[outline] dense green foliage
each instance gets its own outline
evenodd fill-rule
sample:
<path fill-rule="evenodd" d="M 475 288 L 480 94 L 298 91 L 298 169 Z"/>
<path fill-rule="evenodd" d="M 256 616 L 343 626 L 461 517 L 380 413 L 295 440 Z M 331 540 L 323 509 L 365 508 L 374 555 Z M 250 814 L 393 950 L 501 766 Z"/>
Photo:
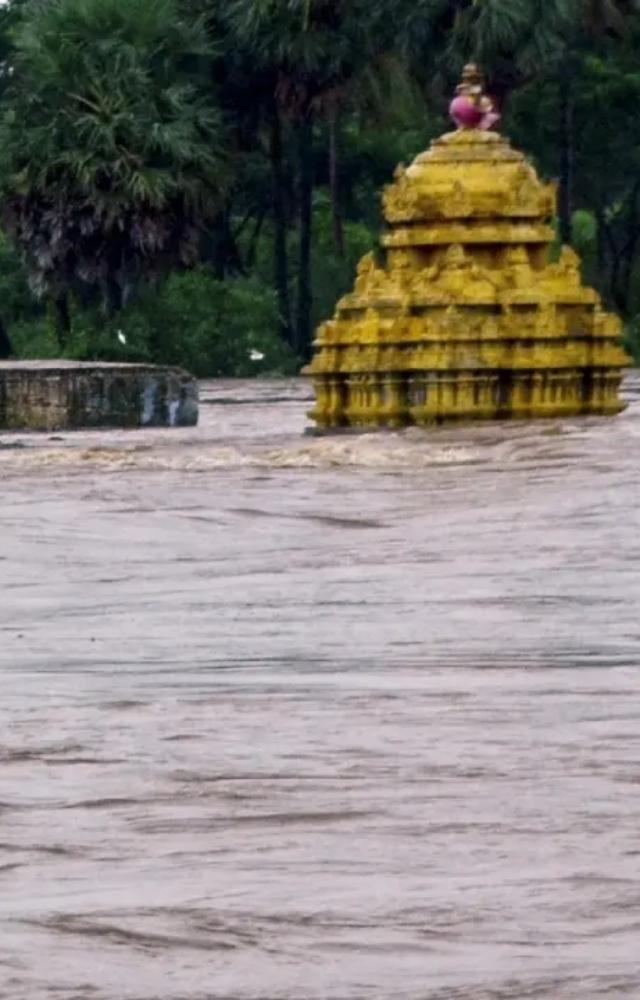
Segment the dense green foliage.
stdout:
<path fill-rule="evenodd" d="M 171 0 L 66 0 L 36 5 L 16 33 L 13 79 L 0 129 L 0 149 L 5 225 L 21 247 L 33 292 L 59 303 L 61 335 L 69 334 L 68 297 L 74 290 L 85 303 L 101 299 L 108 313 L 118 312 L 131 296 L 137 282 L 157 275 L 170 267 L 198 263 L 198 224 L 212 219 L 220 182 L 221 118 L 186 76 L 185 63 L 194 56 L 209 54 L 205 26 L 181 19 Z"/>
<path fill-rule="evenodd" d="M 380 222 L 379 193 L 398 161 L 406 162 L 446 127 L 446 103 L 465 60 L 480 60 L 514 142 L 530 154 L 543 174 L 559 180 L 559 239 L 572 242 L 583 257 L 586 277 L 626 319 L 632 347 L 640 342 L 640 56 L 640 5 L 633 0 L 224 0 L 13 0 L 0 11 L 0 173 L 4 234 L 0 234 L 0 353 L 138 359 L 181 364 L 202 375 L 292 371 L 308 354 L 313 329 L 350 285 L 358 256 L 375 245 Z"/>
<path fill-rule="evenodd" d="M 71 315 L 71 327 L 65 354 L 78 360 L 93 359 L 167 363 L 182 366 L 199 376 L 249 376 L 257 374 L 289 374 L 295 372 L 295 360 L 277 335 L 277 310 L 274 294 L 253 278 L 217 279 L 210 273 L 199 268 L 169 275 L 159 288 L 144 290 L 116 316 L 104 321 L 92 308 L 79 310 Z M 59 350 L 55 331 L 45 317 L 31 316 L 12 326 L 13 347 L 24 357 L 50 356 Z"/>

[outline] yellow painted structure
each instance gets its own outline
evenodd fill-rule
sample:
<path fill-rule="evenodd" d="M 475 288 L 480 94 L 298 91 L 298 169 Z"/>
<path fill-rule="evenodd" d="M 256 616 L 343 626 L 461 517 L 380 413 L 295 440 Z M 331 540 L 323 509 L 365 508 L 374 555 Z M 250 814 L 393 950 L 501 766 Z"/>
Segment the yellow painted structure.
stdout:
<path fill-rule="evenodd" d="M 617 317 L 603 311 L 597 292 L 582 285 L 577 255 L 565 246 L 557 263 L 549 263 L 549 248 L 555 236 L 551 224 L 556 208 L 556 187 L 542 183 L 529 163 L 497 133 L 474 128 L 462 128 L 437 140 L 406 169 L 401 166 L 383 196 L 387 226 L 379 258 L 370 253 L 360 261 L 354 290 L 338 303 L 336 316 L 318 329 L 313 360 L 305 371 L 313 380 L 317 404 L 310 415 L 321 428 L 366 428 L 432 424 L 455 420 L 553 417 L 580 414 L 614 414 L 625 408 L 619 397 L 622 369 L 629 361 L 620 344 L 621 325 Z"/>

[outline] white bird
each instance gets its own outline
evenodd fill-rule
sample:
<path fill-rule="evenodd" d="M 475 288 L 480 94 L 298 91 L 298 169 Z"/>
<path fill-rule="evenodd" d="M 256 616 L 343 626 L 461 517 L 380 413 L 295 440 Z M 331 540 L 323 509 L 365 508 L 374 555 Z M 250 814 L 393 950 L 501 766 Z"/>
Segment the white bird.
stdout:
<path fill-rule="evenodd" d="M 249 356 L 250 360 L 255 362 L 263 360 L 265 356 L 264 353 L 252 348 L 249 352 Z"/>
<path fill-rule="evenodd" d="M 126 345 L 127 341 L 126 337 L 121 329 L 120 328 L 117 332 L 117 337 L 120 343 L 124 345 Z"/>

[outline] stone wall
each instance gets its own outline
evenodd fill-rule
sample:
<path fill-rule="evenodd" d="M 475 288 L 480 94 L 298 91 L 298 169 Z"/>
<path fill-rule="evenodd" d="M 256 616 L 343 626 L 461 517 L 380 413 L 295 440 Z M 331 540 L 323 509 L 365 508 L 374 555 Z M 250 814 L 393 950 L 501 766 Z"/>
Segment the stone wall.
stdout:
<path fill-rule="evenodd" d="M 192 426 L 198 421 L 198 387 L 195 379 L 180 369 L 128 364 L 58 361 L 0 361 L 0 429 L 45 431 L 81 428 L 115 427 Z"/>

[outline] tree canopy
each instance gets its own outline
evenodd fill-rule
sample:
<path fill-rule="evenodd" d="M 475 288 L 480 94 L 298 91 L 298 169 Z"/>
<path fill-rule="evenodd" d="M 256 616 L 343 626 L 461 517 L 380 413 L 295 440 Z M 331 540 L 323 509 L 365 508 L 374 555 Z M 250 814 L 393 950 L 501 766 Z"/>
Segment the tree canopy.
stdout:
<path fill-rule="evenodd" d="M 11 79 L 0 124 L 0 151 L 5 225 L 22 249 L 34 293 L 59 299 L 68 291 L 101 293 L 108 310 L 120 310 L 139 278 L 156 274 L 161 269 L 198 262 L 198 228 L 212 218 L 224 179 L 221 117 L 214 105 L 201 94 L 188 72 L 188 60 L 210 53 L 209 42 L 202 22 L 181 17 L 173 0 L 54 0 L 37 4 L 16 30 Z"/>
<path fill-rule="evenodd" d="M 350 285 L 358 256 L 375 245 L 380 224 L 379 194 L 397 162 L 409 160 L 446 126 L 447 101 L 464 62 L 479 61 L 504 114 L 504 129 L 560 187 L 558 233 L 582 253 L 588 278 L 624 317 L 632 337 L 640 304 L 640 190 L 637 139 L 640 110 L 640 4 L 635 0 L 365 0 L 210 0 L 13 0 L 0 11 L 0 185 L 4 231 L 0 264 L 6 294 L 0 309 L 0 351 L 64 350 L 78 355 L 183 359 L 202 373 L 219 368 L 226 336 L 230 373 L 243 370 L 236 345 L 292 370 L 308 354 L 313 329 Z M 153 331 L 159 317 L 152 296 L 164 301 L 175 343 Z M 241 335 L 222 303 L 238 303 L 251 328 Z M 132 332 L 125 347 L 108 332 L 127 323 Z M 185 311 L 182 335 L 175 316 Z"/>

